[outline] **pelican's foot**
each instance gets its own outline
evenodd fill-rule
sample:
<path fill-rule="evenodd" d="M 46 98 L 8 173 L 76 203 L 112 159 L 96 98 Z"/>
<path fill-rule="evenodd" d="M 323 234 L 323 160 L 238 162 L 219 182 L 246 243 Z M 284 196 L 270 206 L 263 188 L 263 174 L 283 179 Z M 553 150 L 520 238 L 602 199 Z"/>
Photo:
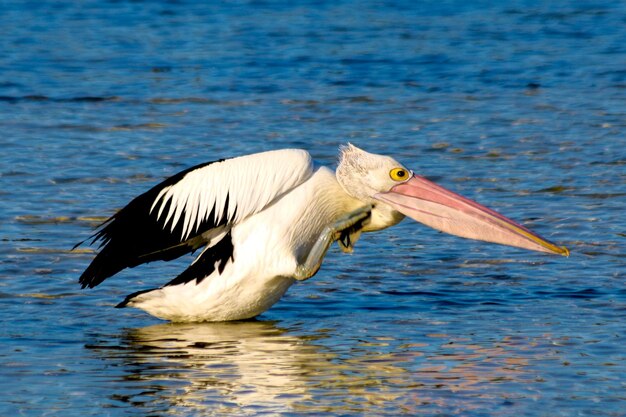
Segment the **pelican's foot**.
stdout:
<path fill-rule="evenodd" d="M 297 266 L 294 278 L 301 281 L 308 279 L 315 275 L 321 266 L 323 259 L 332 243 L 338 240 L 340 246 L 344 252 L 352 252 L 354 243 L 358 240 L 362 228 L 370 221 L 372 206 L 367 205 L 352 212 L 338 219 L 335 223 L 326 227 L 317 240 L 309 253 L 305 262 Z"/>

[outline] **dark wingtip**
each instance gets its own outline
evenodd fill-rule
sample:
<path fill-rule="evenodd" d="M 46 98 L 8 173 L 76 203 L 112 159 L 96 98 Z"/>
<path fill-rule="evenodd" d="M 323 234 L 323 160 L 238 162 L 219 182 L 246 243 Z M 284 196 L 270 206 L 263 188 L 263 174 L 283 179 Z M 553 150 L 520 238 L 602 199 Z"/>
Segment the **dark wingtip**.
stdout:
<path fill-rule="evenodd" d="M 116 251 L 116 247 L 107 246 L 100 251 L 81 275 L 78 281 L 81 285 L 83 289 L 88 287 L 93 288 L 101 283 L 106 279 L 117 273 L 130 265 L 127 258 L 119 254 L 119 250 Z"/>
<path fill-rule="evenodd" d="M 81 277 L 78 282 L 80 285 L 82 290 L 83 289 L 90 288 L 90 289 L 95 287 L 97 285 L 92 284 L 90 279 L 84 279 Z"/>
<path fill-rule="evenodd" d="M 84 289 L 88 287 L 93 288 L 92 284 L 91 286 L 90 284 L 93 279 L 92 277 L 88 277 L 87 274 L 89 270 L 89 268 L 82 273 L 77 282 L 81 285 L 81 289 Z"/>
<path fill-rule="evenodd" d="M 102 260 L 101 252 L 96 255 L 92 262 L 81 275 L 78 281 L 82 289 L 95 287 L 109 276 L 101 277 L 104 274 L 99 266 Z M 89 240 L 92 239 L 90 246 L 94 244 L 98 239 L 102 240 L 101 232 L 97 232 L 86 239 L 82 240 L 72 247 L 72 251 L 84 244 Z"/>
<path fill-rule="evenodd" d="M 105 279 L 100 277 L 102 275 L 99 271 L 95 271 L 95 267 L 99 266 L 98 255 L 85 271 L 80 275 L 78 282 L 81 286 L 81 289 L 89 288 L 93 288 L 103 281 Z"/>

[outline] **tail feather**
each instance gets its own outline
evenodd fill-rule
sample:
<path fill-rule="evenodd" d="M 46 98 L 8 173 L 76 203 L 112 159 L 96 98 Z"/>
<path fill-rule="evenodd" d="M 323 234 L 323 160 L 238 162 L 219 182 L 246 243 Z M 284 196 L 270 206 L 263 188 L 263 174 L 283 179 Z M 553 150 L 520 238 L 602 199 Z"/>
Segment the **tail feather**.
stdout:
<path fill-rule="evenodd" d="M 152 289 L 141 290 L 133 293 L 126 296 L 124 300 L 115 306 L 115 308 L 124 308 L 129 305 L 128 304 L 132 302 L 134 298 L 142 294 L 154 291 L 154 290 L 158 290 L 158 288 L 150 288 Z"/>

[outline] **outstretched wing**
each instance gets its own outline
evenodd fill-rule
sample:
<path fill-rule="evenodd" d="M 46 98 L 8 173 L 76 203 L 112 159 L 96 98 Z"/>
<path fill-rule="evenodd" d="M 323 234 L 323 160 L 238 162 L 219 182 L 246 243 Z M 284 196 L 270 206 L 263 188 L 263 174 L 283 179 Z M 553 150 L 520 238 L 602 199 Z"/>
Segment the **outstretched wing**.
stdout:
<path fill-rule="evenodd" d="M 172 260 L 206 245 L 215 245 L 212 239 L 220 240 L 233 225 L 260 211 L 311 176 L 313 167 L 310 156 L 305 150 L 286 149 L 260 153 L 198 165 L 172 176 L 134 199 L 125 207 L 108 219 L 92 237 L 91 245 L 99 241 L 100 252 L 81 276 L 79 281 L 83 288 L 95 286 L 123 269 L 158 260 Z"/>

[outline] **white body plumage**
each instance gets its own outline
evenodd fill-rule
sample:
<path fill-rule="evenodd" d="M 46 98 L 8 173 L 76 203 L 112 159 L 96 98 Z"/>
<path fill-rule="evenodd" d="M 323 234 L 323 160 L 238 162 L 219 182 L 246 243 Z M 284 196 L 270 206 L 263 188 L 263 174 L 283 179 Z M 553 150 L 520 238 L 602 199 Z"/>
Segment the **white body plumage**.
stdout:
<path fill-rule="evenodd" d="M 238 320 L 253 317 L 265 311 L 278 301 L 295 281 L 293 277 L 298 265 L 304 261 L 311 248 L 327 225 L 331 224 L 344 214 L 363 204 L 347 195 L 338 184 L 333 172 L 323 166 L 305 181 L 262 211 L 241 221 L 232 227 L 233 262 L 228 262 L 221 274 L 217 269 L 199 283 L 193 281 L 173 286 L 169 286 L 138 295 L 128 305 L 143 309 L 154 316 L 174 321 L 193 321 L 201 319 L 216 321 Z"/>

